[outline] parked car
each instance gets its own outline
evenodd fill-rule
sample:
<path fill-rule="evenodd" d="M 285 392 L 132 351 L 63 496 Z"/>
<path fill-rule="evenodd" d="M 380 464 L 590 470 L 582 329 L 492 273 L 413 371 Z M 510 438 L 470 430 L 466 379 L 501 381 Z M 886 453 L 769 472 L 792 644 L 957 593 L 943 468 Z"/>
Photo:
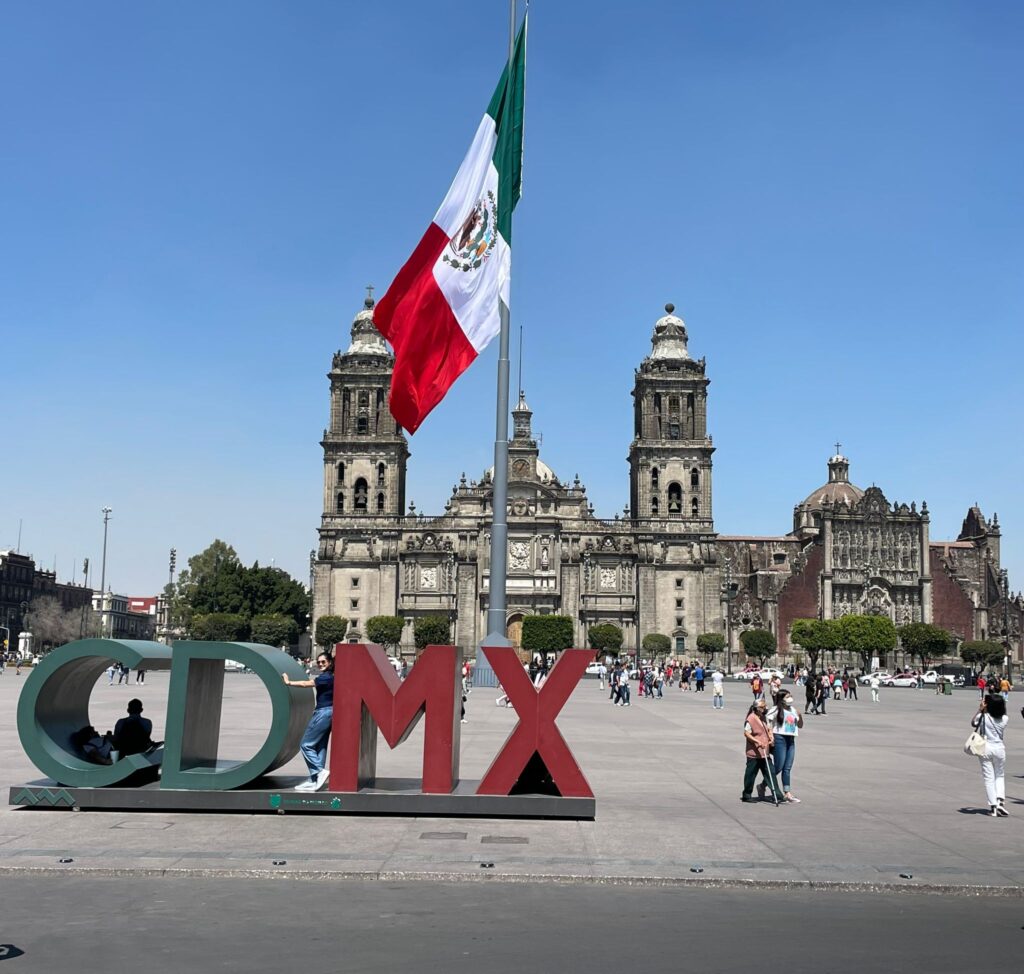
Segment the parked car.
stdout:
<path fill-rule="evenodd" d="M 246 668 L 242 663 L 232 660 L 224 660 L 224 668 L 226 672 L 244 672 Z"/>
<path fill-rule="evenodd" d="M 963 675 L 958 673 L 940 673 L 936 670 L 932 669 L 925 672 L 923 676 L 923 680 L 925 684 L 934 686 L 937 681 L 950 682 L 955 686 L 962 686 L 966 683 Z"/>
<path fill-rule="evenodd" d="M 888 687 L 899 687 L 903 688 L 912 687 L 916 687 L 918 683 L 918 677 L 915 675 L 902 673 L 894 676 L 889 676 L 884 680 L 881 681 L 882 685 Z"/>
<path fill-rule="evenodd" d="M 885 685 L 885 681 L 892 678 L 892 676 L 887 670 L 879 670 L 872 673 L 863 675 L 858 679 L 858 683 L 865 686 L 869 686 L 873 676 L 877 675 L 881 685 Z"/>
<path fill-rule="evenodd" d="M 781 679 L 787 675 L 780 669 L 775 667 L 767 667 L 762 669 L 746 670 L 739 672 L 734 675 L 734 680 L 748 681 L 752 680 L 755 675 L 759 675 L 765 683 L 777 676 Z"/>
<path fill-rule="evenodd" d="M 585 674 L 595 676 L 599 674 L 599 669 L 602 664 L 596 662 L 589 663 L 585 671 Z"/>

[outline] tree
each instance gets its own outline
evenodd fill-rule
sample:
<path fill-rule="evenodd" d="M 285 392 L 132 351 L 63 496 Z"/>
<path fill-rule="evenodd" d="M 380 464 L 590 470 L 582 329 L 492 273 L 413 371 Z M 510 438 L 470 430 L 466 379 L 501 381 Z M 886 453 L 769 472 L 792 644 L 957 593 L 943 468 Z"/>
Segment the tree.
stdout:
<path fill-rule="evenodd" d="M 24 617 L 24 627 L 32 632 L 35 645 L 41 649 L 57 647 L 79 638 L 83 630 L 83 613 L 81 609 L 65 610 L 57 598 L 50 596 L 45 596 L 33 600 Z M 90 617 L 92 612 L 85 610 Z"/>
<path fill-rule="evenodd" d="M 317 620 L 315 634 L 315 641 L 317 645 L 325 649 L 331 649 L 338 643 L 343 641 L 349 625 L 348 619 L 335 615 L 324 615 Z"/>
<path fill-rule="evenodd" d="M 191 633 L 194 639 L 204 641 L 220 641 L 225 642 L 246 641 L 249 636 L 249 622 L 244 616 L 238 613 L 225 613 L 217 612 L 194 616 L 191 625 Z"/>
<path fill-rule="evenodd" d="M 845 615 L 838 620 L 841 645 L 847 650 L 860 656 L 863 669 L 868 671 L 872 657 L 879 657 L 893 650 L 896 646 L 897 636 L 895 626 L 887 616 L 857 615 Z"/>
<path fill-rule="evenodd" d="M 574 637 L 572 617 L 557 615 L 528 615 L 523 618 L 522 643 L 523 649 L 543 653 L 559 652 L 572 646 Z"/>
<path fill-rule="evenodd" d="M 382 645 L 392 656 L 400 643 L 404 627 L 404 621 L 401 617 L 393 616 L 375 616 L 368 619 L 366 625 L 366 635 L 370 642 Z"/>
<path fill-rule="evenodd" d="M 610 623 L 599 623 L 588 627 L 588 641 L 591 648 L 612 655 L 617 655 L 622 645 L 623 639 L 623 633 L 620 627 Z"/>
<path fill-rule="evenodd" d="M 308 623 L 310 608 L 310 597 L 304 586 L 293 579 L 281 568 L 261 568 L 257 562 L 250 568 L 241 570 L 241 585 L 244 602 L 244 611 L 252 617 L 265 614 L 284 615 L 292 619 L 299 631 L 304 631 Z"/>
<path fill-rule="evenodd" d="M 257 643 L 275 647 L 289 646 L 298 640 L 299 629 L 294 619 L 281 613 L 274 613 L 254 616 L 251 623 L 251 641 Z"/>
<path fill-rule="evenodd" d="M 657 633 L 650 633 L 643 637 L 642 646 L 643 652 L 652 658 L 660 656 L 667 656 L 671 649 L 671 641 L 669 637 L 665 635 Z"/>
<path fill-rule="evenodd" d="M 819 657 L 823 652 L 836 650 L 840 644 L 838 628 L 835 620 L 822 620 L 810 618 L 800 618 L 793 621 L 790 632 L 790 640 L 801 647 L 808 655 L 812 672 L 817 670 Z"/>
<path fill-rule="evenodd" d="M 964 662 L 974 665 L 983 670 L 990 666 L 1002 664 L 1005 658 L 1006 651 L 1004 646 L 994 641 L 970 640 L 962 643 L 960 649 L 960 655 Z"/>
<path fill-rule="evenodd" d="M 746 654 L 759 660 L 762 665 L 776 653 L 776 641 L 774 636 L 765 629 L 750 629 L 741 633 L 740 641 Z"/>
<path fill-rule="evenodd" d="M 951 635 L 947 630 L 930 624 L 915 622 L 903 626 L 898 629 L 899 640 L 905 652 L 909 653 L 912 658 L 920 658 L 923 667 L 926 661 L 943 656 L 948 652 L 952 639 Z"/>
<path fill-rule="evenodd" d="M 434 615 L 417 618 L 414 623 L 414 640 L 417 650 L 421 651 L 430 645 L 451 645 L 450 624 L 446 617 Z"/>
<path fill-rule="evenodd" d="M 712 660 L 715 655 L 723 651 L 725 647 L 725 639 L 723 634 L 715 632 L 706 632 L 698 635 L 696 642 L 697 648 L 700 654 Z"/>

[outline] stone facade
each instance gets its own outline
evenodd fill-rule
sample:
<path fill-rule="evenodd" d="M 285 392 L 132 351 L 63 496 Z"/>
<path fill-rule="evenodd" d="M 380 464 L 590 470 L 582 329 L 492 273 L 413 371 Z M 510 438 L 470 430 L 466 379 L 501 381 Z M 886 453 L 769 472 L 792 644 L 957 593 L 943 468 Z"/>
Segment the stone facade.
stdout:
<path fill-rule="evenodd" d="M 1007 631 L 1019 656 L 1024 600 L 1010 596 L 999 566 L 999 528 L 973 507 L 956 542 L 931 542 L 927 505 L 890 503 L 876 486 L 864 492 L 849 481 L 849 460 L 838 452 L 828 461 L 829 480 L 794 508 L 793 531 L 776 537 L 717 536 L 713 522 L 712 439 L 708 432 L 708 380 L 704 361 L 689 357 L 687 327 L 669 304 L 653 330 L 651 352 L 636 369 L 633 393 L 634 434 L 629 450 L 630 504 L 620 517 L 597 519 L 578 475 L 564 482 L 541 458 L 532 430 L 532 413 L 522 392 L 515 408 L 509 450 L 507 628 L 517 644 L 524 614 L 566 614 L 575 620 L 577 645 L 585 645 L 588 626 L 607 621 L 622 627 L 626 648 L 635 650 L 649 632 L 669 635 L 675 654 L 693 654 L 698 633 L 726 631 L 735 653 L 744 628 L 766 627 L 776 634 L 785 655 L 790 624 L 795 617 L 837 617 L 848 612 L 887 614 L 898 624 L 930 620 L 969 639 Z M 314 569 L 314 619 L 329 613 L 348 617 L 353 642 L 364 638 L 367 617 L 394 614 L 406 619 L 402 653 L 413 653 L 413 621 L 423 615 L 447 616 L 456 642 L 471 654 L 486 632 L 493 469 L 472 480 L 462 474 L 441 514 L 425 515 L 406 505 L 407 439 L 386 408 L 394 357 L 373 325 L 373 299 L 368 297 L 353 323 L 348 351 L 335 353 L 330 374 L 330 426 L 324 432 L 323 510 Z"/>

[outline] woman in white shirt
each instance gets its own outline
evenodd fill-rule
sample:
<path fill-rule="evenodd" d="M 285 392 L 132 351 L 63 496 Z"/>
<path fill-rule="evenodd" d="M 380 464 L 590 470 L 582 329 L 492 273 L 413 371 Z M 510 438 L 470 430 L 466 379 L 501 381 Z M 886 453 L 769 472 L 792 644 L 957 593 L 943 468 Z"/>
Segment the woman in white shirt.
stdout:
<path fill-rule="evenodd" d="M 791 773 L 796 751 L 796 739 L 803 724 L 803 715 L 795 708 L 792 694 L 788 691 L 781 691 L 775 695 L 775 706 L 767 712 L 766 719 L 774 733 L 773 754 L 776 775 L 781 777 L 785 801 L 798 804 L 801 800 L 797 798 L 791 792 Z"/>
<path fill-rule="evenodd" d="M 979 757 L 991 817 L 1009 817 L 1005 805 L 1005 754 L 1004 734 L 1008 721 L 1006 710 L 1006 702 L 999 693 L 986 695 L 980 704 L 978 713 L 972 719 L 971 724 L 986 741 L 986 754 Z"/>

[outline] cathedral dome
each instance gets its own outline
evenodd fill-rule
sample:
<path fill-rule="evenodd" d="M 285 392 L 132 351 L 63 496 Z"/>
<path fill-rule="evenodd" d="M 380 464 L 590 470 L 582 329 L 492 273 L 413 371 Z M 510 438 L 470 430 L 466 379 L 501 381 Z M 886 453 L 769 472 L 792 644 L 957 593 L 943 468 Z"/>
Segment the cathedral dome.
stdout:
<path fill-rule="evenodd" d="M 841 502 L 851 505 L 855 504 L 863 495 L 865 491 L 849 482 L 849 459 L 837 453 L 828 460 L 829 481 L 811 493 L 799 506 L 811 510 L 820 510 L 825 503 L 836 504 Z"/>
<path fill-rule="evenodd" d="M 688 337 L 684 321 L 674 314 L 674 305 L 670 303 L 665 305 L 666 314 L 655 323 L 654 332 L 652 338 L 652 350 L 650 358 L 655 360 L 662 359 L 689 359 L 687 348 Z"/>
<path fill-rule="evenodd" d="M 369 355 L 390 357 L 390 353 L 383 337 L 376 328 L 373 320 L 374 298 L 369 295 L 365 298 L 363 309 L 355 315 L 351 328 L 351 343 L 345 355 Z"/>

